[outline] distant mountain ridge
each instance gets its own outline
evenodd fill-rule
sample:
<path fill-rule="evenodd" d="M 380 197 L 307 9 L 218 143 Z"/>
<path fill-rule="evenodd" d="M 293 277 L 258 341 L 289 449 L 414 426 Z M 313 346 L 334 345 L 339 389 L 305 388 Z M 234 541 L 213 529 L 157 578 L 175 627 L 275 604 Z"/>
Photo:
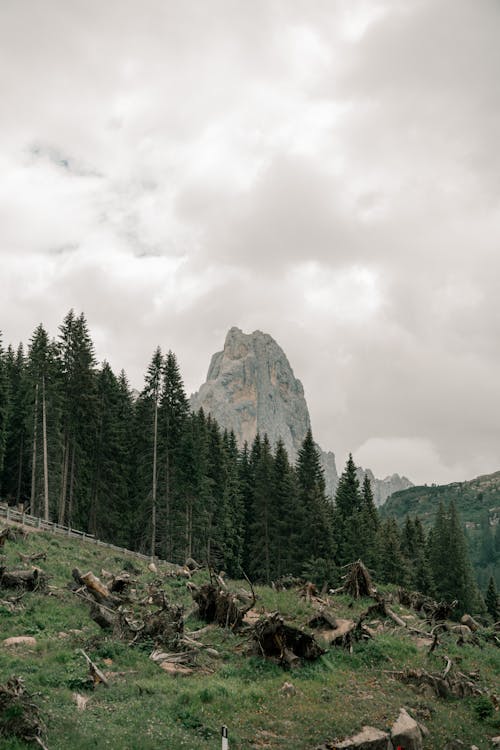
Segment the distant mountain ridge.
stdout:
<path fill-rule="evenodd" d="M 232 327 L 227 334 L 223 350 L 214 354 L 211 360 L 206 381 L 190 399 L 192 410 L 202 409 L 213 416 L 222 427 L 234 432 L 241 448 L 246 440 L 250 446 L 257 433 L 266 433 L 273 447 L 280 438 L 286 447 L 290 460 L 294 462 L 310 424 L 310 418 L 302 384 L 295 376 L 284 351 L 270 335 L 259 331 L 246 334 L 236 327 Z M 371 480 L 376 504 L 382 504 L 391 492 L 413 486 L 409 480 L 396 474 L 381 480 L 375 478 L 369 468 L 366 472 Z M 320 449 L 327 493 L 333 496 L 338 483 L 338 474 L 334 454 Z M 360 470 L 361 481 L 365 471 Z"/>

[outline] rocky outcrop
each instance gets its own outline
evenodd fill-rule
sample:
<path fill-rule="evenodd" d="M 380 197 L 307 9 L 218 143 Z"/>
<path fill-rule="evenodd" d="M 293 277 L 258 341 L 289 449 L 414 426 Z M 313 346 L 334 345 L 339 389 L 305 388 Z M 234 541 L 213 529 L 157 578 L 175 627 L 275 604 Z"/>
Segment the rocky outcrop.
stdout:
<path fill-rule="evenodd" d="M 280 438 L 283 442 L 291 462 L 295 462 L 299 450 L 310 425 L 310 418 L 302 384 L 295 376 L 285 353 L 271 336 L 260 331 L 246 334 L 236 327 L 232 327 L 227 334 L 223 350 L 213 355 L 206 380 L 197 393 L 193 394 L 190 401 L 192 409 L 196 411 L 201 408 L 212 415 L 223 428 L 234 431 L 240 448 L 246 442 L 251 445 L 257 433 L 266 433 L 273 447 Z M 367 473 L 372 484 L 375 503 L 380 506 L 389 495 L 396 491 L 413 485 L 409 480 L 396 474 L 381 480 L 376 479 L 368 468 Z M 333 497 L 338 483 L 338 477 L 334 453 L 324 451 L 318 446 L 324 474 L 327 494 Z M 360 468 L 359 478 L 361 483 L 365 472 Z"/>
<path fill-rule="evenodd" d="M 258 431 L 262 435 L 266 432 L 273 447 L 281 437 L 287 450 L 290 460 L 294 461 L 310 424 L 309 414 L 301 382 L 295 377 L 286 355 L 272 337 L 259 331 L 245 335 L 240 329 L 232 327 L 227 334 L 223 350 L 213 355 L 205 384 L 191 398 L 191 406 L 195 411 L 202 407 L 206 413 L 210 412 L 220 425 L 234 432 L 240 446 L 246 441 L 251 445 Z"/>
<path fill-rule="evenodd" d="M 383 504 L 387 498 L 395 492 L 413 487 L 413 483 L 405 477 L 398 474 L 393 474 L 383 479 L 377 479 L 371 470 L 358 467 L 357 472 L 358 479 L 361 487 L 365 474 L 369 477 L 374 498 L 375 505 L 379 506 Z"/>

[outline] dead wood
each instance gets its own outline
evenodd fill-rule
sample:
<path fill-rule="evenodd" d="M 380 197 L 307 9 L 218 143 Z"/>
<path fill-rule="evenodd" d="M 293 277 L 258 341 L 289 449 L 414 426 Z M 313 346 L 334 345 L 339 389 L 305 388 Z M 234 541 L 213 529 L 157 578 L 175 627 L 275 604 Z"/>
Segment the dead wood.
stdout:
<path fill-rule="evenodd" d="M 310 628 L 317 629 L 332 628 L 330 629 L 335 630 L 338 626 L 338 621 L 333 615 L 329 613 L 324 610 L 320 610 L 317 614 L 312 617 L 307 624 Z"/>
<path fill-rule="evenodd" d="M 18 553 L 19 558 L 22 562 L 27 564 L 39 560 L 46 560 L 46 552 L 39 552 L 29 555 L 24 554 L 22 553 Z"/>
<path fill-rule="evenodd" d="M 241 627 L 245 614 L 254 606 L 256 599 L 252 584 L 248 581 L 252 590 L 252 594 L 247 596 L 247 603 L 242 606 L 237 604 L 241 597 L 241 593 L 235 594 L 212 583 L 208 583 L 198 587 L 191 582 L 189 586 L 192 596 L 198 607 L 199 617 L 207 623 L 215 622 L 222 627 L 229 627 L 233 629 Z"/>
<path fill-rule="evenodd" d="M 357 561 L 347 566 L 349 571 L 342 577 L 344 582 L 341 590 L 356 599 L 363 597 L 371 597 L 375 592 L 370 573 L 361 560 Z"/>
<path fill-rule="evenodd" d="M 109 687 L 109 682 L 104 674 L 83 650 L 81 648 L 81 652 L 85 658 L 89 669 L 89 675 L 91 679 L 94 689 L 98 684 L 102 683 L 104 686 Z"/>
<path fill-rule="evenodd" d="M 314 636 L 296 627 L 286 624 L 280 614 L 276 612 L 261 619 L 256 623 L 253 629 L 253 638 L 255 651 L 263 656 L 276 660 L 283 666 L 292 667 L 299 663 L 301 659 L 314 660 L 326 652 L 319 644 Z"/>
<path fill-rule="evenodd" d="M 191 557 L 188 557 L 185 562 L 185 563 L 184 567 L 190 570 L 190 572 L 194 572 L 202 568 L 203 566 Z"/>
<path fill-rule="evenodd" d="M 118 576 L 113 576 L 108 588 L 110 592 L 118 594 L 123 595 L 129 590 L 133 582 L 129 573 L 121 572 Z"/>
<path fill-rule="evenodd" d="M 295 577 L 291 575 L 282 576 L 272 583 L 272 587 L 277 591 L 286 590 L 304 585 L 305 581 L 303 578 Z"/>
<path fill-rule="evenodd" d="M 0 588 L 23 588 L 29 591 L 45 591 L 47 587 L 47 583 L 48 579 L 46 574 L 40 568 L 35 567 L 31 570 L 12 570 L 8 571 L 5 567 L 0 567 Z"/>
<path fill-rule="evenodd" d="M 17 535 L 15 531 L 10 527 L 4 527 L 0 532 L 0 547 L 4 546 L 7 540 L 14 542 L 18 541 L 17 540 Z"/>
<path fill-rule="evenodd" d="M 33 701 L 33 697 L 25 688 L 23 680 L 19 677 L 13 676 L 4 685 L 0 685 L 0 737 L 10 738 L 16 737 L 27 742 L 35 742 L 41 747 L 47 750 L 42 738 L 45 732 L 39 709 Z"/>
<path fill-rule="evenodd" d="M 299 590 L 299 596 L 300 596 L 310 603 L 312 599 L 317 597 L 319 592 L 316 585 L 308 580 Z"/>
<path fill-rule="evenodd" d="M 397 593 L 399 603 L 413 609 L 431 623 L 435 623 L 445 621 L 451 617 L 458 602 L 454 601 L 450 603 L 443 601 L 438 602 L 429 597 L 424 595 L 417 591 L 410 591 L 401 587 Z"/>
<path fill-rule="evenodd" d="M 466 675 L 455 670 L 450 660 L 446 658 L 447 664 L 443 674 L 434 673 L 430 673 L 422 669 L 407 669 L 403 671 L 392 671 L 388 673 L 392 675 L 397 679 L 405 683 L 416 687 L 422 692 L 431 692 L 436 696 L 442 698 L 456 697 L 460 698 L 481 695 L 483 692 L 473 680 L 471 675 Z"/>

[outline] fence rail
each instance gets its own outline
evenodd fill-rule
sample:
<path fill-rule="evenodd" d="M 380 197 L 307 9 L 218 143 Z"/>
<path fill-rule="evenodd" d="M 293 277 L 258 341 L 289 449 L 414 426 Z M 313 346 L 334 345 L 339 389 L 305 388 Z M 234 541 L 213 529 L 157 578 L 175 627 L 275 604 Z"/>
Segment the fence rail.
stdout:
<path fill-rule="evenodd" d="M 150 561 L 152 557 L 138 552 L 116 546 L 98 539 L 94 535 L 49 521 L 46 521 L 42 518 L 18 511 L 4 503 L 0 503 L 0 516 L 9 521 L 19 523 L 24 526 L 30 526 L 40 530 L 47 531 L 53 533 L 62 534 L 68 537 L 77 538 L 83 541 L 107 548 L 119 553 Z"/>

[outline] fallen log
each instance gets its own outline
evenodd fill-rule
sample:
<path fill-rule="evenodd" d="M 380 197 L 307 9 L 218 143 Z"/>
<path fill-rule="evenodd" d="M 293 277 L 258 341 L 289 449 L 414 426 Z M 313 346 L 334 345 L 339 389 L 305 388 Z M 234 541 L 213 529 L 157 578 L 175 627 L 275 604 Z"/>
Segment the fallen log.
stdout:
<path fill-rule="evenodd" d="M 18 553 L 19 559 L 23 562 L 27 564 L 39 560 L 46 560 L 46 552 L 39 552 L 29 555 L 27 555 L 22 553 Z"/>
<path fill-rule="evenodd" d="M 4 546 L 7 540 L 15 542 L 17 541 L 17 535 L 14 530 L 10 527 L 4 527 L 0 532 L 0 547 Z"/>
<path fill-rule="evenodd" d="M 47 575 L 40 568 L 35 567 L 31 570 L 12 570 L 8 571 L 5 567 L 0 567 L 0 588 L 23 588 L 29 591 L 44 591 L 47 586 Z"/>
<path fill-rule="evenodd" d="M 444 674 L 430 673 L 422 669 L 407 669 L 403 671 L 391 671 L 387 673 L 406 684 L 413 685 L 423 692 L 427 691 L 432 693 L 437 697 L 443 698 L 456 697 L 461 698 L 483 694 L 483 691 L 475 684 L 471 678 L 464 674 L 453 670 L 450 662 L 446 668 Z"/>
<path fill-rule="evenodd" d="M 93 687 L 101 683 L 105 686 L 109 688 L 109 683 L 105 675 L 81 648 L 81 652 L 85 658 L 89 669 L 89 674 L 92 681 Z"/>
<path fill-rule="evenodd" d="M 283 666 L 292 667 L 299 663 L 301 659 L 314 660 L 326 652 L 320 645 L 313 635 L 293 626 L 286 624 L 280 614 L 276 612 L 271 614 L 260 620 L 254 625 L 253 632 L 254 650 L 265 657 L 274 659 Z"/>

